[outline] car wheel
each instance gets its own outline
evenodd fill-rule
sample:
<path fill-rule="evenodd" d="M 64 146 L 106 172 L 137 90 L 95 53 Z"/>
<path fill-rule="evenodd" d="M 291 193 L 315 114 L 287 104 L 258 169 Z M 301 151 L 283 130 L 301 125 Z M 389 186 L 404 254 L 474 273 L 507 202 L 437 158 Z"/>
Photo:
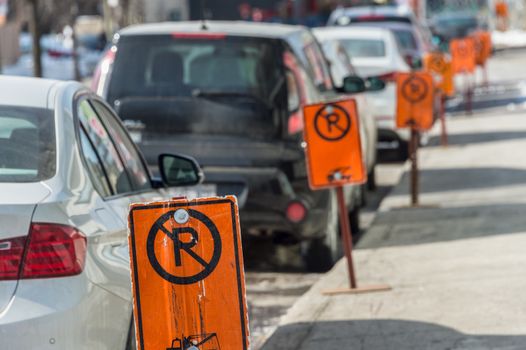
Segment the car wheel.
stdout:
<path fill-rule="evenodd" d="M 367 185 L 367 189 L 370 191 L 374 191 L 377 189 L 376 176 L 376 166 L 373 166 L 373 167 L 369 173 L 368 172 Z"/>
<path fill-rule="evenodd" d="M 349 216 L 350 228 L 354 238 L 359 236 L 361 232 L 360 225 L 360 208 L 359 206 L 355 206 L 349 213 Z"/>
<path fill-rule="evenodd" d="M 137 350 L 136 338 L 135 333 L 135 328 L 133 318 L 132 316 L 132 321 L 131 323 L 127 341 L 126 346 L 126 350 Z"/>
<path fill-rule="evenodd" d="M 310 272 L 325 272 L 331 269 L 334 264 L 343 256 L 342 246 L 340 240 L 340 235 L 338 209 L 336 195 L 334 191 L 331 191 L 327 207 L 327 212 L 328 212 L 326 225 L 322 237 L 302 242 L 302 254 L 306 268 Z"/>
<path fill-rule="evenodd" d="M 401 161 L 405 161 L 408 159 L 409 155 L 409 151 L 408 146 L 409 148 L 409 143 L 405 141 L 400 140 L 399 143 L 399 147 L 398 152 L 399 158 Z"/>

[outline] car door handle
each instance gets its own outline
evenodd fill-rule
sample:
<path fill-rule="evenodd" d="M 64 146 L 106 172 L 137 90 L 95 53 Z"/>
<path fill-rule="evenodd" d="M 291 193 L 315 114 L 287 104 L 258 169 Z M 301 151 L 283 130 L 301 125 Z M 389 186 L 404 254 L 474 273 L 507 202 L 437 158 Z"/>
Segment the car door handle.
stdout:
<path fill-rule="evenodd" d="M 128 119 L 123 121 L 124 126 L 129 130 L 138 131 L 143 130 L 147 127 L 146 126 L 143 122 L 136 120 L 132 120 Z"/>

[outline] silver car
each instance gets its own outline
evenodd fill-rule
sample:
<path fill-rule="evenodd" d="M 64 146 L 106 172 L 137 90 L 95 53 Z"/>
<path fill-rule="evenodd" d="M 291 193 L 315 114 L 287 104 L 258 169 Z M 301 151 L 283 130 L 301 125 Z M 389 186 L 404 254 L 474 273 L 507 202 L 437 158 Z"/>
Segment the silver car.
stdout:
<path fill-rule="evenodd" d="M 199 182 L 202 176 L 196 162 L 184 156 L 164 155 L 160 157 L 161 179 L 152 179 L 141 155 L 116 116 L 106 103 L 78 83 L 22 78 L 0 78 L 0 346 L 1 350 L 50 349 L 122 350 L 134 348 L 132 321 L 131 289 L 127 237 L 127 214 L 129 203 L 151 201 L 168 197 L 173 193 L 163 186 L 190 186 Z"/>

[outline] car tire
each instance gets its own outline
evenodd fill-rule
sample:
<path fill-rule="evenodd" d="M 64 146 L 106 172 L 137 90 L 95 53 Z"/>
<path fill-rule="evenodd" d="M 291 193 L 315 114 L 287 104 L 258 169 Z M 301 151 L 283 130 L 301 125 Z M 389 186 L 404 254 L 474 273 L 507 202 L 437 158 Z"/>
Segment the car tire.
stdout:
<path fill-rule="evenodd" d="M 136 338 L 135 333 L 135 328 L 134 324 L 133 317 L 132 318 L 130 328 L 129 330 L 128 337 L 126 345 L 126 350 L 137 350 Z"/>
<path fill-rule="evenodd" d="M 409 151 L 408 146 L 409 148 L 409 142 L 401 140 L 399 142 L 399 147 L 398 151 L 399 159 L 402 161 L 406 161 L 409 157 Z"/>
<path fill-rule="evenodd" d="M 349 217 L 350 227 L 353 237 L 354 238 L 358 237 L 361 233 L 360 222 L 360 208 L 359 206 L 355 206 L 350 212 L 349 210 Z"/>
<path fill-rule="evenodd" d="M 301 243 L 302 247 L 302 254 L 306 269 L 310 272 L 328 272 L 343 255 L 342 245 L 340 239 L 340 235 L 338 209 L 337 201 L 335 192 L 331 190 L 327 208 L 328 214 L 327 220 L 323 234 L 321 237 L 305 241 Z"/>
<path fill-rule="evenodd" d="M 377 189 L 376 176 L 376 166 L 373 166 L 373 167 L 369 173 L 368 172 L 367 185 L 367 189 L 370 191 L 374 191 Z"/>

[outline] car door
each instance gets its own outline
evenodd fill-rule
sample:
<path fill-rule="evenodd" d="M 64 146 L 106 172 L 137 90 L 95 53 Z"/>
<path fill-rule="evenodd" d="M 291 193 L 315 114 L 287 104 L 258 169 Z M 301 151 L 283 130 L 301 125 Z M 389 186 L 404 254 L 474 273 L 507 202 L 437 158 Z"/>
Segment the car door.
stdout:
<path fill-rule="evenodd" d="M 103 226 L 104 230 L 97 238 L 93 253 L 98 269 L 98 273 L 92 275 L 95 283 L 127 301 L 131 301 L 129 262 L 129 253 L 127 241 L 127 222 L 128 208 L 131 203 L 149 201 L 161 197 L 160 193 L 153 189 L 151 178 L 136 148 L 112 111 L 102 102 L 92 96 L 83 96 L 76 102 L 76 110 L 80 139 L 81 151 L 88 171 L 95 188 L 104 201 L 104 207 L 96 210 L 95 216 Z"/>

